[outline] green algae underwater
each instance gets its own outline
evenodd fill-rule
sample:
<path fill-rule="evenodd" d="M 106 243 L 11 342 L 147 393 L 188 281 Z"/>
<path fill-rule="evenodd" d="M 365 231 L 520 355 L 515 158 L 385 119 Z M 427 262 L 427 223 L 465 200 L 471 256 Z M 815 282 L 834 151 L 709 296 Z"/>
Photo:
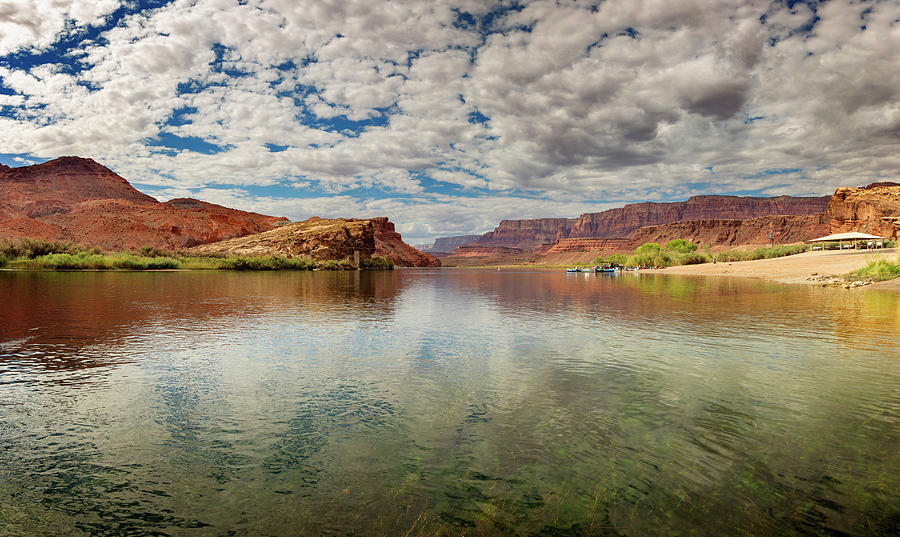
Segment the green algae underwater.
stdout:
<path fill-rule="evenodd" d="M 2 272 L 0 280 L 0 535 L 532 535 L 536 536 L 753 535 L 897 535 L 900 524 L 900 295 L 722 279 L 540 272 L 397 270 L 389 272 L 70 272 Z"/>

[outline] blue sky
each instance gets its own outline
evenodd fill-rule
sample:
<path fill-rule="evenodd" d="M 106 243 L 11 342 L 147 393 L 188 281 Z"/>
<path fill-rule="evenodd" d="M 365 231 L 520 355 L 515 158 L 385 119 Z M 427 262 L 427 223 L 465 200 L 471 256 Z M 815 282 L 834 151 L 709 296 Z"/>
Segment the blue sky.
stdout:
<path fill-rule="evenodd" d="M 633 202 L 679 200 L 703 193 L 823 195 L 842 185 L 859 185 L 900 176 L 900 9 L 895 1 L 787 2 L 631 0 L 487 2 L 483 1 L 257 0 L 127 1 L 113 0 L 22 0 L 0 7 L 0 163 L 18 167 L 68 154 L 94 158 L 158 199 L 187 196 L 298 220 L 312 216 L 390 216 L 408 242 L 427 243 L 435 237 L 485 232 L 503 218 L 567 217 Z"/>

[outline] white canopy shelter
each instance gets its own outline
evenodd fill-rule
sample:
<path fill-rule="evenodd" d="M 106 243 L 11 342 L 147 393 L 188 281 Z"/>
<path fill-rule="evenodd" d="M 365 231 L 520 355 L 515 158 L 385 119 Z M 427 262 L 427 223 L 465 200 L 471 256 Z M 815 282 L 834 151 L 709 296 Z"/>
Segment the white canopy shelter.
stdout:
<path fill-rule="evenodd" d="M 855 243 L 861 241 L 867 241 L 867 246 L 883 247 L 884 237 L 858 232 L 843 232 L 829 235 L 822 237 L 809 240 L 808 242 L 817 242 L 821 243 L 832 242 L 838 242 L 841 249 L 845 248 L 843 242 Z M 851 245 L 847 245 L 846 248 L 851 248 Z"/>

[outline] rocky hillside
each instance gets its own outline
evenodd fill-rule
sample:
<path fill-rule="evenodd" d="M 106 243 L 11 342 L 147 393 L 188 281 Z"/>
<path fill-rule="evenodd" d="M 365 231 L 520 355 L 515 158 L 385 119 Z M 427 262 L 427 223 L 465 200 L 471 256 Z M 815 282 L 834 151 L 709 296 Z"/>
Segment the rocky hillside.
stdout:
<path fill-rule="evenodd" d="M 580 216 L 574 224 L 568 238 L 587 238 L 592 237 L 615 238 L 628 237 L 641 227 L 665 224 L 682 221 L 707 220 L 742 220 L 773 215 L 804 215 L 824 213 L 830 197 L 754 197 L 706 195 L 692 197 L 685 202 L 656 203 L 649 202 L 627 205 L 621 208 L 612 209 L 597 213 L 587 213 Z"/>
<path fill-rule="evenodd" d="M 290 222 L 286 219 L 232 209 L 194 199 L 180 198 L 163 203 L 134 189 L 126 180 L 93 160 L 76 157 L 62 157 L 43 164 L 18 168 L 0 167 L 0 238 L 35 238 L 53 240 L 65 240 L 110 250 L 134 249 L 147 246 L 169 249 L 181 249 L 276 230 Z M 317 230 L 309 239 L 309 245 L 298 243 L 281 252 L 282 243 L 267 236 L 253 242 L 260 252 L 290 253 L 292 248 L 323 259 L 342 259 L 353 249 L 361 249 L 363 255 L 378 255 L 392 259 L 400 266 L 439 266 L 440 260 L 406 245 L 386 217 L 368 220 L 342 219 L 341 231 L 329 236 L 321 223 L 315 226 Z M 361 238 L 361 228 L 371 228 L 371 240 Z"/>
<path fill-rule="evenodd" d="M 481 246 L 500 246 L 529 249 L 544 243 L 554 243 L 559 239 L 567 237 L 576 219 L 566 218 L 544 218 L 542 219 L 514 220 L 502 220 L 494 230 L 483 235 L 471 244 Z"/>
<path fill-rule="evenodd" d="M 375 224 L 373 220 L 351 219 L 324 219 L 313 217 L 302 222 L 292 223 L 265 232 L 193 247 L 188 252 L 199 255 L 210 254 L 227 254 L 248 256 L 279 255 L 287 257 L 307 256 L 319 260 L 338 260 L 353 257 L 354 250 L 359 251 L 361 257 L 370 257 L 376 254 Z"/>
<path fill-rule="evenodd" d="M 0 167 L 0 200 L 31 219 L 71 212 L 79 203 L 90 201 L 113 199 L 126 201 L 139 205 L 153 205 L 158 204 L 157 200 L 136 190 L 124 179 L 93 160 L 76 157 L 61 157 L 42 164 L 17 168 Z"/>
<path fill-rule="evenodd" d="M 75 157 L 62 157 L 43 164 L 18 168 L 3 167 L 0 171 L 0 238 L 18 238 L 25 237 L 55 240 L 66 240 L 110 250 L 132 249 L 144 246 L 177 249 L 273 229 L 289 220 L 234 209 L 190 199 L 176 199 L 164 204 L 134 189 L 126 180 L 93 160 Z"/>
<path fill-rule="evenodd" d="M 894 239 L 900 239 L 900 186 L 896 183 L 876 183 L 863 188 L 838 188 L 829 203 L 826 212 L 832 233 L 856 231 L 878 235 Z"/>

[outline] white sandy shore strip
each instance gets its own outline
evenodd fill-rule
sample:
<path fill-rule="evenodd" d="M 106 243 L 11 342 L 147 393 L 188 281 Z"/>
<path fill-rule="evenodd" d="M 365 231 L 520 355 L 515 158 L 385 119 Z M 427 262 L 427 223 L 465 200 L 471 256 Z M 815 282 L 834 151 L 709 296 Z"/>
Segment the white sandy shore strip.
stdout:
<path fill-rule="evenodd" d="M 891 260 L 896 260 L 896 249 L 885 249 L 876 251 L 856 250 L 839 251 L 835 250 L 809 252 L 779 258 L 737 262 L 712 263 L 671 267 L 664 269 L 641 271 L 656 273 L 707 276 L 724 276 L 747 277 L 794 284 L 821 284 L 817 279 L 823 276 L 841 276 L 863 267 L 871 260 L 879 256 L 883 256 Z M 888 290 L 900 290 L 900 279 L 877 283 L 866 287 Z"/>

